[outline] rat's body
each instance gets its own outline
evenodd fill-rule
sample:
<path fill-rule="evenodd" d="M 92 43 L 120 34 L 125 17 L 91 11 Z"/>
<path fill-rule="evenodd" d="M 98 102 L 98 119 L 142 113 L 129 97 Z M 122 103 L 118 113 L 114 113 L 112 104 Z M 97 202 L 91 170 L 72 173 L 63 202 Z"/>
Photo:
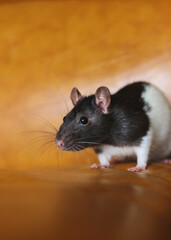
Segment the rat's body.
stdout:
<path fill-rule="evenodd" d="M 163 94 L 154 86 L 148 83 L 142 82 L 138 82 L 128 85 L 111 96 L 108 88 L 104 87 L 99 88 L 93 96 L 83 97 L 76 88 L 71 91 L 71 100 L 75 106 L 70 113 L 68 113 L 64 121 L 57 134 L 56 141 L 57 144 L 61 149 L 74 151 L 81 150 L 87 147 L 94 147 L 95 151 L 98 155 L 100 165 L 95 164 L 91 167 L 109 167 L 112 157 L 118 157 L 137 156 L 137 166 L 128 170 L 133 171 L 141 171 L 146 168 L 148 160 L 162 160 L 169 157 L 171 154 L 171 112 L 169 104 Z"/>

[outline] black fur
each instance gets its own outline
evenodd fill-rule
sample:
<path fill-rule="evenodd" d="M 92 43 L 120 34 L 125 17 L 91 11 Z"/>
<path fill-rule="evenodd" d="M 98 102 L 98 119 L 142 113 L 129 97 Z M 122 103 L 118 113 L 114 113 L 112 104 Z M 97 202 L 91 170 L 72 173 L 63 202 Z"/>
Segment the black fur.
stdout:
<path fill-rule="evenodd" d="M 98 153 L 102 153 L 102 148 L 99 146 L 95 147 L 94 148 L 95 153 L 100 154 Z"/>
<path fill-rule="evenodd" d="M 103 114 L 100 108 L 96 105 L 95 100 L 95 95 L 88 96 L 81 99 L 79 101 L 73 109 L 66 116 L 65 120 L 61 126 L 57 134 L 56 138 L 64 141 L 65 146 L 64 150 L 76 151 L 81 150 L 87 147 L 95 147 L 95 151 L 100 151 L 100 145 L 107 144 L 118 146 L 127 146 L 138 145 L 141 143 L 142 137 L 146 135 L 150 127 L 150 123 L 147 115 L 144 109 L 145 106 L 148 111 L 150 111 L 150 107 L 145 105 L 142 97 L 145 87 L 148 83 L 142 82 L 135 82 L 137 83 L 130 84 L 120 90 L 116 93 L 111 96 L 111 102 L 109 108 L 108 107 L 109 113 L 107 114 Z M 89 123 L 86 125 L 80 125 L 79 120 L 83 115 L 89 119 Z"/>

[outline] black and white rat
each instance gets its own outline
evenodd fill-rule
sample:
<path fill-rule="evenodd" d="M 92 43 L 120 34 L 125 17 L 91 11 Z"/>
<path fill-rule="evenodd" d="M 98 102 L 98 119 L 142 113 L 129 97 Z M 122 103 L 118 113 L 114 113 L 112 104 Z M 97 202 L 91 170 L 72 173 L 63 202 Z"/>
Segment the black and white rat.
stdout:
<path fill-rule="evenodd" d="M 55 142 L 62 150 L 71 151 L 78 151 L 89 147 L 93 147 L 98 156 L 100 164 L 93 164 L 92 167 L 99 168 L 109 167 L 110 163 L 112 157 L 118 157 L 136 156 L 137 160 L 137 166 L 127 169 L 130 171 L 142 171 L 146 169 L 149 160 L 162 160 L 169 157 L 171 154 L 171 110 L 168 101 L 160 90 L 152 84 L 145 82 L 135 82 L 124 87 L 114 94 L 112 95 L 107 87 L 102 87 L 98 88 L 95 94 L 86 97 L 81 95 L 77 88 L 73 88 L 70 95 L 74 108 L 64 117 L 63 122 L 56 136 Z"/>

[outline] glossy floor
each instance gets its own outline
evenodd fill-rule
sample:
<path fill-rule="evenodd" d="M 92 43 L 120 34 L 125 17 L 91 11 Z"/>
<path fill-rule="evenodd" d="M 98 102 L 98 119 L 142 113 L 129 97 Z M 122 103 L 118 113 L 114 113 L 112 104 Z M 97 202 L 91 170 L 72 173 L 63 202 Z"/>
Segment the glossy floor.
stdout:
<path fill-rule="evenodd" d="M 131 165 L 127 164 L 122 164 L 109 169 L 97 170 L 93 170 L 88 166 L 75 166 L 57 169 L 21 170 L 0 170 L 0 188 L 1 196 L 0 200 L 1 224 L 0 231 L 1 239 L 91 239 L 113 239 L 124 240 L 145 239 L 149 240 L 156 239 L 170 239 L 170 234 L 171 190 L 170 192 L 171 179 L 170 174 L 171 166 L 159 164 L 155 164 L 149 168 L 146 172 L 137 174 L 124 171 Z"/>

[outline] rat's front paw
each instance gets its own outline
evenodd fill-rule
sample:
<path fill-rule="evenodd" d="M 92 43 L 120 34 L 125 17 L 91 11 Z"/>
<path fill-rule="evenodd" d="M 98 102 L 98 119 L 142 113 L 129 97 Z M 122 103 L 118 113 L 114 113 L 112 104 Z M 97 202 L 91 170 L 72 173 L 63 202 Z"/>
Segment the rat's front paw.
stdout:
<path fill-rule="evenodd" d="M 104 168 L 108 168 L 109 166 L 98 164 L 94 163 L 96 164 L 91 165 L 91 168 L 100 169 Z"/>
<path fill-rule="evenodd" d="M 135 172 L 141 172 L 145 170 L 147 168 L 145 167 L 141 167 L 135 166 L 137 167 L 132 167 L 128 169 L 128 171 Z"/>

